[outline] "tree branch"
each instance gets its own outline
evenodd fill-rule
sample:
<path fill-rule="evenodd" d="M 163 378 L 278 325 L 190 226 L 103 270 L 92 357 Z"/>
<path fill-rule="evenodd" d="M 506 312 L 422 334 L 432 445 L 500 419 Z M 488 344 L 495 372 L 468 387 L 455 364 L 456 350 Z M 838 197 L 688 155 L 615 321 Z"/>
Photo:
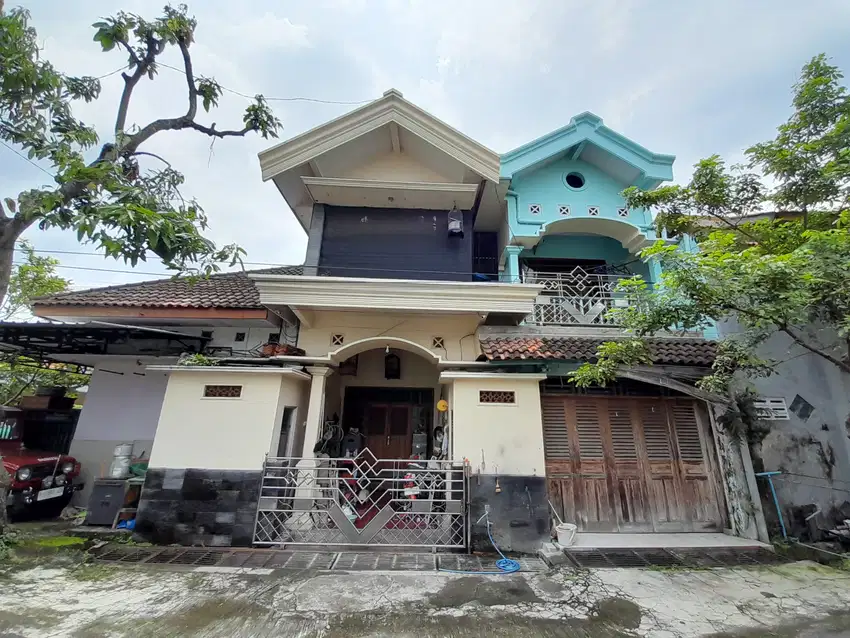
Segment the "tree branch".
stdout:
<path fill-rule="evenodd" d="M 128 42 L 123 39 L 116 38 L 115 41 L 123 47 L 127 51 L 130 56 L 130 59 L 133 64 L 137 66 L 141 64 L 141 61 L 136 53 L 129 44 Z"/>
<path fill-rule="evenodd" d="M 115 132 L 116 138 L 123 132 L 126 122 L 131 95 L 136 85 L 154 62 L 156 57 L 164 50 L 165 42 L 156 40 L 153 35 L 149 35 L 146 42 L 147 49 L 144 58 L 138 62 L 132 75 L 122 74 L 125 82 L 125 86 L 121 98 L 115 125 Z"/>
<path fill-rule="evenodd" d="M 808 343 L 788 326 L 780 323 L 779 330 L 785 333 L 798 345 L 814 354 L 818 355 L 832 363 L 845 373 L 850 374 L 850 364 L 837 358 L 821 349 L 813 346 Z"/>
<path fill-rule="evenodd" d="M 178 38 L 178 46 L 181 52 L 184 64 L 184 69 L 188 87 L 189 99 L 189 106 L 185 117 L 189 120 L 193 120 L 197 112 L 197 90 L 194 79 L 192 62 L 187 43 L 184 38 Z"/>
<path fill-rule="evenodd" d="M 132 154 L 135 156 L 140 156 L 140 155 L 153 157 L 165 163 L 170 169 L 172 164 L 160 156 L 156 154 L 149 152 L 137 151 Z"/>
<path fill-rule="evenodd" d="M 209 127 L 204 126 L 195 122 L 190 122 L 188 127 L 206 134 L 210 136 L 222 138 L 232 136 L 243 136 L 255 129 L 249 125 L 240 130 L 229 130 L 219 131 L 215 129 L 215 122 Z"/>

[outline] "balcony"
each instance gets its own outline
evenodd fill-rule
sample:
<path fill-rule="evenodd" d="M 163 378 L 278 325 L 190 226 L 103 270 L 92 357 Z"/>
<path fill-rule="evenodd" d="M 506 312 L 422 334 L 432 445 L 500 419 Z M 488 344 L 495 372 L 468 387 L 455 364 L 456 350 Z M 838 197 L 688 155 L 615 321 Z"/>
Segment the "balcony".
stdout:
<path fill-rule="evenodd" d="M 524 283 L 543 284 L 543 289 L 535 301 L 533 313 L 526 318 L 525 323 L 544 326 L 580 325 L 601 326 L 614 326 L 618 323 L 606 315 L 610 309 L 627 307 L 630 302 L 623 293 L 617 291 L 617 284 L 622 280 L 634 277 L 632 273 L 624 272 L 614 272 L 608 267 L 585 268 L 578 266 L 567 272 L 540 272 L 528 270 L 523 275 Z"/>

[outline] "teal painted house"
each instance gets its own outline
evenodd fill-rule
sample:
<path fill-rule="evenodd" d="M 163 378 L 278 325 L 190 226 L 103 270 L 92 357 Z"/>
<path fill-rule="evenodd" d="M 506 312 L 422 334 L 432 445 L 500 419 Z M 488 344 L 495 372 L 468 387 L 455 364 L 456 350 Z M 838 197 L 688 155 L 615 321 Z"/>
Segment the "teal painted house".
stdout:
<path fill-rule="evenodd" d="M 723 476 L 738 472 L 734 452 L 717 455 L 710 403 L 718 399 L 694 387 L 694 382 L 708 373 L 715 356 L 715 327 L 692 331 L 671 330 L 648 341 L 651 364 L 619 368 L 615 380 L 603 386 L 577 388 L 568 374 L 595 357 L 601 343 L 626 335 L 609 310 L 626 307 L 631 301 L 619 291 L 618 282 L 637 275 L 654 286 L 661 285 L 661 265 L 640 258 L 641 250 L 661 240 L 689 251 L 697 250 L 692 238 L 657 235 L 649 210 L 629 210 L 621 193 L 631 185 L 648 191 L 672 180 L 674 156 L 652 152 L 604 125 L 602 119 L 590 112 L 573 117 L 568 125 L 500 156 L 500 190 L 505 193 L 504 217 L 499 236 L 501 280 L 539 286 L 531 314 L 510 325 L 495 319 L 478 329 L 483 354 L 494 366 L 517 373 L 541 373 L 540 401 L 547 502 L 562 520 L 575 523 L 581 532 L 718 532 L 731 525 L 738 533 L 754 538 L 754 524 L 733 509 L 739 495 L 724 492 Z M 512 547 L 528 546 L 546 537 L 518 524 L 509 534 Z M 520 509 L 495 510 L 491 499 L 490 506 L 502 519 L 522 520 Z"/>
<path fill-rule="evenodd" d="M 654 153 L 606 127 L 601 119 L 590 112 L 573 117 L 567 126 L 526 144 L 501 156 L 500 180 L 508 184 L 503 279 L 520 281 L 522 265 L 530 260 L 545 258 L 571 259 L 578 264 L 600 266 L 602 262 L 611 267 L 625 266 L 627 270 L 655 279 L 643 263 L 635 262 L 637 252 L 657 239 L 649 212 L 627 209 L 620 192 L 631 185 L 650 190 L 671 179 L 674 156 Z"/>
<path fill-rule="evenodd" d="M 545 284 L 545 289 L 530 323 L 541 325 L 583 325 L 608 324 L 607 311 L 626 302 L 615 290 L 620 278 L 639 275 L 653 285 L 660 280 L 659 264 L 644 261 L 639 256 L 640 250 L 659 240 L 680 244 L 686 251 L 695 249 L 690 237 L 671 239 L 654 231 L 650 213 L 642 209 L 630 211 L 620 193 L 631 186 L 650 190 L 672 179 L 673 155 L 655 153 L 605 126 L 601 118 L 588 111 L 572 118 L 566 126 L 500 156 L 500 182 L 506 193 L 506 217 L 500 234 L 501 254 L 501 280 Z"/>

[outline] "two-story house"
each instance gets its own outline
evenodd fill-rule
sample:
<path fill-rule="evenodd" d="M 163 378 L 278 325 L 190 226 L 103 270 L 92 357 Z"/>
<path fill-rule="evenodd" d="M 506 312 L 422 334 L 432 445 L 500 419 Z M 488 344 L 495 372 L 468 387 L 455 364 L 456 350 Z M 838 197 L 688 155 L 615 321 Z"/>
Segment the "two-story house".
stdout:
<path fill-rule="evenodd" d="M 500 157 L 391 91 L 377 100 L 260 153 L 263 180 L 272 180 L 309 237 L 304 266 L 222 275 L 193 284 L 169 280 L 63 294 L 40 300 L 34 312 L 53 319 L 137 327 L 142 332 L 85 357 L 97 367 L 72 452 L 86 450 L 104 466 L 108 448 L 126 438 L 152 448 L 136 530 L 157 542 L 279 546 L 305 544 L 455 548 L 490 546 L 481 516 L 488 514 L 494 538 L 506 549 L 532 551 L 549 536 L 553 513 L 587 532 L 732 530 L 754 538 L 746 461 L 714 426 L 709 397 L 691 385 L 711 364 L 714 349 L 706 335 L 673 336 L 653 342 L 655 366 L 625 371 L 615 386 L 577 392 L 564 377 L 579 363 L 593 358 L 599 342 L 622 335 L 604 313 L 624 301 L 614 287 L 618 278 L 637 272 L 657 282 L 657 267 L 641 261 L 636 252 L 656 239 L 646 212 L 625 210 L 620 193 L 628 185 L 652 187 L 672 178 L 672 156 L 654 154 L 603 126 L 595 115 L 580 114 L 567 127 Z M 177 365 L 173 350 L 145 348 L 146 331 L 173 342 L 194 337 L 185 350 L 202 349 L 217 356 L 218 366 Z M 80 359 L 66 348 L 55 358 Z M 147 386 L 143 396 L 133 389 L 140 378 Z"/>
<path fill-rule="evenodd" d="M 619 382 L 610 387 L 579 390 L 565 377 L 584 361 L 592 360 L 600 343 L 625 336 L 607 312 L 630 303 L 616 286 L 622 279 L 638 275 L 653 286 L 660 282 L 660 264 L 640 259 L 639 251 L 659 240 L 679 244 L 681 250 L 694 250 L 692 239 L 657 236 L 648 210 L 629 210 L 621 194 L 629 186 L 652 190 L 672 178 L 673 156 L 653 153 L 605 126 L 599 117 L 587 112 L 572 118 L 568 125 L 501 156 L 500 181 L 506 189 L 506 213 L 500 238 L 502 280 L 542 285 L 532 313 L 518 326 L 485 325 L 478 331 L 486 358 L 545 372 L 548 378 L 541 384 L 542 428 L 548 495 L 559 515 L 583 530 L 641 532 L 721 530 L 729 526 L 721 466 L 707 396 L 695 390 L 692 383 L 707 372 L 714 358 L 714 333 L 675 333 L 652 341 L 653 367 L 623 371 Z"/>

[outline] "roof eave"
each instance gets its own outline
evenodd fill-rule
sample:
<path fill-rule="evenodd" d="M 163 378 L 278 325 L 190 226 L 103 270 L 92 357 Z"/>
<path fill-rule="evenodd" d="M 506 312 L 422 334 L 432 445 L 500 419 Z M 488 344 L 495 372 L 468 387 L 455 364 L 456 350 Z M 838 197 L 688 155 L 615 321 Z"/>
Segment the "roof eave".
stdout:
<path fill-rule="evenodd" d="M 403 98 L 397 90 L 389 90 L 380 98 L 331 121 L 258 153 L 264 181 L 302 165 L 319 156 L 390 122 L 395 122 L 436 147 L 482 177 L 497 183 L 499 179 L 499 155 Z"/>
<path fill-rule="evenodd" d="M 590 112 L 585 112 L 572 118 L 568 125 L 525 144 L 502 155 L 500 159 L 500 179 L 510 180 L 521 171 L 526 170 L 555 156 L 582 142 L 589 142 L 638 169 L 641 173 L 638 185 L 644 188 L 654 188 L 662 182 L 672 180 L 673 176 L 672 167 L 675 160 L 675 155 L 654 153 L 619 133 L 605 126 L 601 118 Z"/>

